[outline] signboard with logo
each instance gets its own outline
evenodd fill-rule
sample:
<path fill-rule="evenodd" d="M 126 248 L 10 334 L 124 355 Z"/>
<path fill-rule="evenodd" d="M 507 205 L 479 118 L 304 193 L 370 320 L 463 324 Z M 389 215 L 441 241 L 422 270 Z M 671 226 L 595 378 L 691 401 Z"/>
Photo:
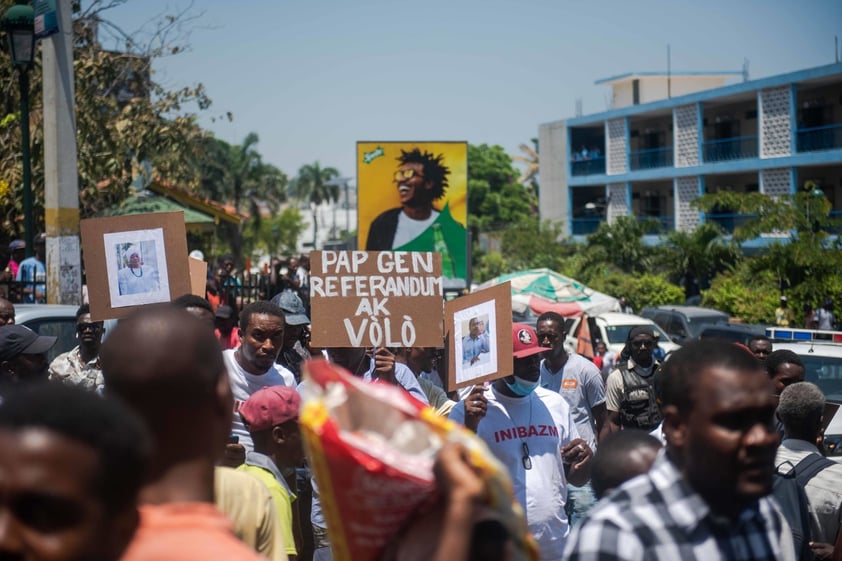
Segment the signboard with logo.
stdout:
<path fill-rule="evenodd" d="M 469 252 L 467 240 L 467 142 L 357 142 L 358 223 L 358 248 L 370 251 L 396 250 L 403 251 L 433 251 L 442 254 L 442 270 L 445 288 L 466 288 L 467 284 Z"/>
<path fill-rule="evenodd" d="M 56 0 L 35 0 L 33 6 L 35 15 L 34 24 L 35 35 L 36 39 L 41 39 L 49 36 L 59 31 L 58 16 L 56 9 Z"/>

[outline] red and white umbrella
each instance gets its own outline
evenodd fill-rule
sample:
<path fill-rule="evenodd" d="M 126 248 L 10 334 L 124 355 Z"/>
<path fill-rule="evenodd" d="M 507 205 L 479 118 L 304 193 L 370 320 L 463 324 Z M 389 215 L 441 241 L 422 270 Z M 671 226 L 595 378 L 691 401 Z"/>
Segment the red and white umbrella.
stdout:
<path fill-rule="evenodd" d="M 546 268 L 527 270 L 505 274 L 491 279 L 480 285 L 479 290 L 505 282 L 511 282 L 512 300 L 513 311 L 524 311 L 527 306 L 537 315 L 550 310 L 567 317 L 576 317 L 584 314 L 595 315 L 603 312 L 619 310 L 619 304 L 617 299 L 589 288 L 583 284 Z"/>

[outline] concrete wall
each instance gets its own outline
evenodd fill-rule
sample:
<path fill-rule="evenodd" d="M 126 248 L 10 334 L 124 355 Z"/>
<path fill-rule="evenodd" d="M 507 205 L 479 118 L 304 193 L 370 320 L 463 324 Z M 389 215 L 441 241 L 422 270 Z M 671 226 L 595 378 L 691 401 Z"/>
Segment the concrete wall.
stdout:
<path fill-rule="evenodd" d="M 645 76 L 639 78 L 639 103 L 641 104 L 679 96 L 723 86 L 728 78 L 725 77 L 685 76 L 672 76 L 669 81 L 666 76 Z M 619 108 L 633 105 L 633 78 L 612 85 L 613 108 Z"/>
<path fill-rule="evenodd" d="M 539 207 L 541 220 L 561 221 L 564 223 L 565 231 L 569 232 L 568 207 L 569 202 L 567 181 L 568 163 L 568 131 L 564 120 L 551 123 L 543 124 L 539 126 L 539 139 L 540 153 L 539 168 L 540 180 Z"/>

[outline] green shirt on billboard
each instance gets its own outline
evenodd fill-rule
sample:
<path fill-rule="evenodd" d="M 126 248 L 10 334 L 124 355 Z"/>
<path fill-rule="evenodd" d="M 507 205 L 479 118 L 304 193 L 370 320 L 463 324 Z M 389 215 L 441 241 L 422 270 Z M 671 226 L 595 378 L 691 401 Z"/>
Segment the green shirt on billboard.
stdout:
<path fill-rule="evenodd" d="M 448 204 L 440 212 L 432 224 L 412 240 L 398 247 L 391 247 L 402 208 L 391 209 L 382 213 L 371 224 L 365 249 L 369 251 L 397 250 L 404 251 L 434 251 L 442 253 L 443 268 L 443 276 L 447 278 L 466 278 L 467 268 L 466 257 L 466 229 L 452 217 Z"/>

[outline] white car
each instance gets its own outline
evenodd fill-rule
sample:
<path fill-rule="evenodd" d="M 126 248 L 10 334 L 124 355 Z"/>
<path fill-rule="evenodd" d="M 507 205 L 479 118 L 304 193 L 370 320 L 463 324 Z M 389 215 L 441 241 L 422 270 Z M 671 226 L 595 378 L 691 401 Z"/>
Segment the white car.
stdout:
<path fill-rule="evenodd" d="M 14 304 L 15 312 L 15 323 L 29 328 L 41 335 L 58 337 L 57 343 L 48 353 L 48 360 L 52 361 L 55 357 L 74 348 L 78 343 L 76 336 L 76 313 L 79 306 L 65 305 L 37 304 Z"/>
<path fill-rule="evenodd" d="M 665 332 L 651 320 L 636 315 L 613 312 L 607 312 L 593 316 L 586 316 L 592 341 L 595 347 L 597 339 L 604 341 L 610 352 L 618 354 L 623 350 L 630 331 L 634 328 L 640 326 L 651 327 L 658 337 L 659 347 L 667 354 L 681 347 L 671 341 Z M 565 349 L 569 352 L 576 352 L 582 321 L 582 317 L 568 319 L 566 323 L 567 336 L 565 340 Z"/>
<path fill-rule="evenodd" d="M 805 368 L 805 381 L 816 384 L 823 392 L 828 402 L 842 404 L 842 333 L 817 331 L 800 329 L 769 328 L 766 333 L 773 341 L 773 351 L 785 349 L 795 352 L 803 361 Z M 842 406 L 840 406 L 826 428 L 824 440 L 827 455 L 833 460 L 842 462 Z"/>

